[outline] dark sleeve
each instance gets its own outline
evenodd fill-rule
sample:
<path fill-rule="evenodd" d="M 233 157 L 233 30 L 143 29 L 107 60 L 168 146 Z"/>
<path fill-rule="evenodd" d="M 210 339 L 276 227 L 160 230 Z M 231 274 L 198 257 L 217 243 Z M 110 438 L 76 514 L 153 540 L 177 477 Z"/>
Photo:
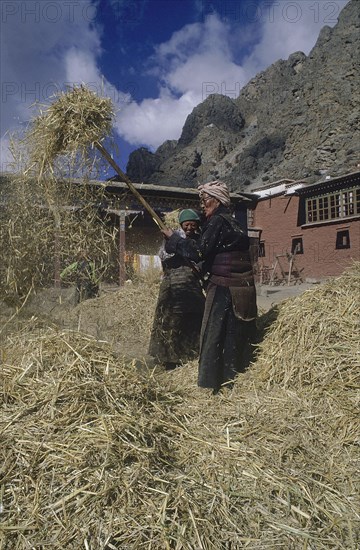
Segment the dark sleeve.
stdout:
<path fill-rule="evenodd" d="M 185 239 L 174 232 L 171 237 L 166 241 L 165 248 L 166 252 L 173 254 L 177 254 L 186 259 L 188 259 L 196 263 L 200 261 L 201 259 L 199 247 L 197 242 L 192 239 Z"/>
<path fill-rule="evenodd" d="M 199 246 L 201 255 L 201 259 L 207 261 L 211 260 L 216 254 L 221 246 L 222 242 L 221 232 L 223 224 L 223 219 L 219 215 L 214 215 L 205 226 L 201 236 Z"/>

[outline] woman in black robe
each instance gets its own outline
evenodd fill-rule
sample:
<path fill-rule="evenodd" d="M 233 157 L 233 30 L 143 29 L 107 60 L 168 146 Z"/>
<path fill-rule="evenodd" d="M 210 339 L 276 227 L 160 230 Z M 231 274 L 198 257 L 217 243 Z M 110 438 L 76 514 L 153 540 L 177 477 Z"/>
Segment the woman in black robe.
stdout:
<path fill-rule="evenodd" d="M 200 332 L 204 309 L 205 299 L 198 273 L 190 261 L 175 253 L 166 253 L 163 248 L 159 253 L 163 269 L 163 276 L 160 287 L 150 340 L 149 353 L 152 356 L 168 370 L 174 369 L 182 362 L 193 359 L 198 356 Z M 196 241 L 199 237 L 199 225 L 200 219 L 196 212 L 190 209 L 180 211 L 179 221 L 182 230 L 174 232 L 180 239 Z"/>

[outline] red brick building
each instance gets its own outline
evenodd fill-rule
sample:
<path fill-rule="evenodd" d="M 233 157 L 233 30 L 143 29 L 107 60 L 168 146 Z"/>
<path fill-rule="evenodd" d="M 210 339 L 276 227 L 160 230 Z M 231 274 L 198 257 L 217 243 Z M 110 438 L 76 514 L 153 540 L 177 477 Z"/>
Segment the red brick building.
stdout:
<path fill-rule="evenodd" d="M 360 260 L 360 171 L 339 177 L 330 179 L 311 185 L 290 180 L 282 180 L 254 191 L 258 197 L 255 208 L 249 211 L 248 225 L 250 230 L 259 235 L 259 247 L 258 272 L 264 283 L 272 277 L 279 280 L 292 281 L 311 279 L 320 279 L 341 274 L 354 260 Z"/>

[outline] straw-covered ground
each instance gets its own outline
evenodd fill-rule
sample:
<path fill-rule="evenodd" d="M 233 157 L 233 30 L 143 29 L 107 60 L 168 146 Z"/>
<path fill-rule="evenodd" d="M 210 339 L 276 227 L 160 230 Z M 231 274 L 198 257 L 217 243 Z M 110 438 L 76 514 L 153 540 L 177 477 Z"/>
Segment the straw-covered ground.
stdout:
<path fill-rule="evenodd" d="M 357 550 L 360 546 L 359 379 L 359 328 L 360 264 L 339 277 L 282 304 L 258 350 L 257 359 L 246 373 L 239 376 L 233 389 L 214 396 L 196 387 L 196 362 L 190 363 L 172 372 L 139 369 L 135 361 L 127 361 L 114 352 L 114 346 L 77 331 L 53 326 L 32 318 L 8 333 L 2 347 L 2 380 L 0 428 L 1 485 L 0 546 L 3 550 L 48 549 L 229 549 Z M 110 308 L 110 295 L 115 307 L 109 311 L 114 331 L 123 331 L 130 341 L 141 333 L 148 335 L 156 293 L 147 292 L 144 306 L 144 288 L 140 285 L 76 306 L 88 314 L 103 299 Z M 124 296 L 131 292 L 132 314 Z"/>

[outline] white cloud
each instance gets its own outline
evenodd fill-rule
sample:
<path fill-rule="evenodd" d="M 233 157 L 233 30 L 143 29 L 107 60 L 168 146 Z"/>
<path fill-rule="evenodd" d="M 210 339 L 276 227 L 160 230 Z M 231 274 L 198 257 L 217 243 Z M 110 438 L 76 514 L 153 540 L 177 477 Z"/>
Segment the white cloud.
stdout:
<path fill-rule="evenodd" d="M 2 89 L 0 121 L 0 148 L 1 162 L 0 169 L 7 169 L 10 156 L 7 146 L 8 142 L 7 131 L 19 130 L 33 116 L 30 106 L 36 102 L 44 103 L 56 92 L 64 88 L 64 85 L 80 81 L 92 83 L 100 88 L 102 80 L 100 72 L 97 67 L 97 58 L 102 50 L 99 30 L 94 25 L 94 6 L 90 0 L 72 3 L 65 0 L 54 2 L 27 1 L 1 2 L 1 67 Z"/>
<path fill-rule="evenodd" d="M 186 93 L 190 91 L 197 96 L 200 100 L 204 99 L 204 90 L 207 84 L 212 83 L 214 88 L 221 94 L 222 83 L 226 84 L 229 92 L 235 89 L 235 83 L 242 83 L 244 76 L 242 67 L 234 63 L 228 39 L 230 27 L 216 16 L 209 16 L 202 25 L 198 24 L 190 25 L 174 34 L 170 41 L 158 47 L 156 60 L 159 66 L 163 66 L 163 72 L 160 76 L 169 89 L 179 93 Z M 171 59 L 171 65 L 167 72 L 166 59 Z"/>
<path fill-rule="evenodd" d="M 168 139 L 178 139 L 187 116 L 196 105 L 202 101 L 211 93 L 220 93 L 236 98 L 241 88 L 260 71 L 265 69 L 279 59 L 287 59 L 289 55 L 299 50 L 308 54 L 315 44 L 321 29 L 324 25 L 334 26 L 341 10 L 349 0 L 324 3 L 307 0 L 295 1 L 275 0 L 274 4 L 266 1 L 254 12 L 235 11 L 233 3 L 231 7 L 234 19 L 230 17 L 221 19 L 219 15 L 213 14 L 205 18 L 204 22 L 187 25 L 173 34 L 168 41 L 157 46 L 152 60 L 155 65 L 151 73 L 156 75 L 161 83 L 161 90 L 157 99 L 145 99 L 138 103 L 128 103 L 119 114 L 117 128 L 119 133 L 132 145 L 146 145 L 153 149 Z M 245 37 L 249 38 L 252 31 L 254 44 L 250 53 L 245 56 L 240 50 L 246 45 Z"/>
<path fill-rule="evenodd" d="M 187 116 L 209 93 L 224 93 L 233 97 L 237 96 L 244 78 L 243 68 L 233 62 L 227 38 L 229 31 L 227 24 L 222 22 L 217 16 L 210 16 L 201 24 L 186 25 L 183 29 L 174 33 L 169 41 L 158 46 L 152 61 L 155 65 L 156 74 L 162 84 L 159 97 L 155 99 L 145 99 L 138 104 L 133 102 L 124 106 L 118 117 L 118 132 L 130 143 L 136 145 L 146 145 L 154 149 L 167 139 L 178 139 Z"/>
<path fill-rule="evenodd" d="M 190 92 L 184 93 L 179 99 L 171 95 L 167 90 L 163 90 L 159 98 L 155 99 L 145 99 L 139 104 L 132 102 L 124 106 L 118 117 L 116 128 L 118 132 L 128 143 L 136 145 L 145 145 L 155 149 L 166 140 L 171 139 L 178 139 L 182 129 L 183 124 L 187 116 L 199 102 L 197 98 Z"/>
<path fill-rule="evenodd" d="M 93 52 L 89 51 L 79 50 L 78 48 L 72 47 L 66 53 L 64 57 L 65 73 L 67 82 L 88 83 L 96 83 L 101 82 L 102 78 L 99 70 L 95 62 L 94 56 Z"/>
<path fill-rule="evenodd" d="M 244 69 L 250 78 L 279 59 L 287 59 L 289 55 L 297 51 L 303 51 L 307 56 L 316 43 L 321 28 L 325 25 L 334 26 L 341 11 L 349 0 L 337 0 L 333 2 L 314 2 L 310 0 L 292 1 L 275 1 L 271 7 L 263 7 L 260 20 L 261 28 L 261 39 L 255 46 L 252 52 L 243 63 Z"/>

